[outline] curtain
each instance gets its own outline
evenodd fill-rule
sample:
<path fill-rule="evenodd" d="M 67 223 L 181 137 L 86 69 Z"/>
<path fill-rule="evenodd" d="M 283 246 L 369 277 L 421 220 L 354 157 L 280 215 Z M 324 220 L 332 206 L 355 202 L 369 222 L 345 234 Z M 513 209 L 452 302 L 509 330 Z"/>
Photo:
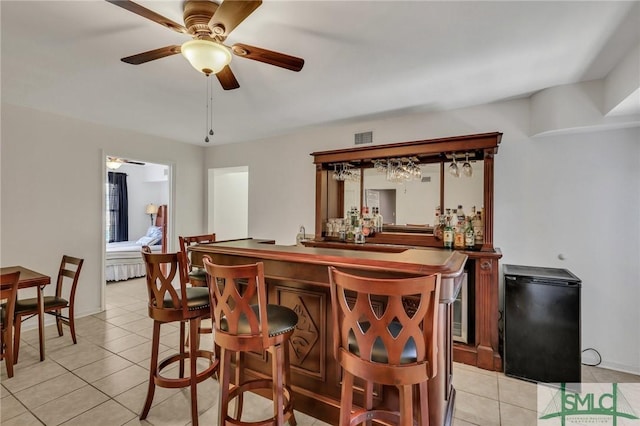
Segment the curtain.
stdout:
<path fill-rule="evenodd" d="M 128 241 L 128 204 L 127 177 L 126 173 L 114 172 L 108 172 L 107 205 L 107 241 L 111 242 Z"/>

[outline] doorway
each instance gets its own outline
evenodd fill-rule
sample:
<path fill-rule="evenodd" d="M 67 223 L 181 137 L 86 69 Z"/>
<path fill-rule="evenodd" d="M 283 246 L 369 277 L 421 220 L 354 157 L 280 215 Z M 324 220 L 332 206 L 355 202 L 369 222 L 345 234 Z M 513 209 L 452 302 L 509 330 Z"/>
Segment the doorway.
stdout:
<path fill-rule="evenodd" d="M 248 238 L 248 187 L 249 173 L 248 166 L 240 166 L 238 167 L 216 168 L 208 170 L 208 232 L 216 232 L 216 240 Z"/>
<path fill-rule="evenodd" d="M 379 207 L 379 212 L 383 218 L 383 222 L 386 224 L 395 224 L 396 218 L 396 189 L 367 189 L 365 193 L 365 205 L 372 207 Z"/>
<path fill-rule="evenodd" d="M 110 216 L 109 212 L 111 208 L 109 198 L 109 172 L 122 173 L 121 177 L 126 178 L 126 188 L 127 208 L 126 223 L 128 230 L 126 241 L 121 243 L 131 248 L 115 248 L 124 251 L 130 250 L 139 252 L 141 246 L 136 248 L 135 243 L 150 232 L 150 228 L 154 223 L 156 214 L 151 214 L 154 210 L 150 205 L 156 206 L 167 205 L 167 221 L 166 238 L 167 250 L 171 251 L 174 219 L 173 198 L 174 185 L 173 180 L 173 165 L 156 163 L 126 157 L 103 155 L 105 166 L 102 170 L 102 224 L 103 228 L 102 239 L 103 254 L 102 259 L 102 310 L 106 305 L 106 286 L 111 283 L 143 277 L 145 274 L 144 265 L 136 260 L 127 260 L 128 253 L 116 256 L 107 254 L 107 244 L 109 240 Z"/>

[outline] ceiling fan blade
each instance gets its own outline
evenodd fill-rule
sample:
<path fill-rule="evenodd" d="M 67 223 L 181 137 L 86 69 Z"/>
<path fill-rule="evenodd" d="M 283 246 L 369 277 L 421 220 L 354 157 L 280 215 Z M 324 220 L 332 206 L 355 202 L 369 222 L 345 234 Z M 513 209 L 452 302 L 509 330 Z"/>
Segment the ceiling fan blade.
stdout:
<path fill-rule="evenodd" d="M 304 64 L 304 59 L 269 50 L 264 49 L 244 44 L 237 43 L 232 46 L 232 50 L 235 55 L 258 61 L 291 70 L 297 72 L 301 70 Z"/>
<path fill-rule="evenodd" d="M 226 37 L 232 31 L 257 8 L 262 4 L 262 0 L 224 0 L 209 21 L 208 26 L 212 31 L 214 36 Z"/>
<path fill-rule="evenodd" d="M 224 90 L 231 90 L 236 89 L 240 87 L 238 82 L 233 73 L 227 64 L 219 73 L 215 74 Z"/>
<path fill-rule="evenodd" d="M 180 53 L 181 51 L 181 45 L 172 45 L 138 54 L 123 58 L 120 60 L 126 63 L 137 65 L 165 57 Z"/>
<path fill-rule="evenodd" d="M 131 1 L 127 0 L 105 0 L 126 10 L 155 22 L 175 31 L 181 33 L 188 33 L 187 29 L 182 25 L 175 22 Z"/>

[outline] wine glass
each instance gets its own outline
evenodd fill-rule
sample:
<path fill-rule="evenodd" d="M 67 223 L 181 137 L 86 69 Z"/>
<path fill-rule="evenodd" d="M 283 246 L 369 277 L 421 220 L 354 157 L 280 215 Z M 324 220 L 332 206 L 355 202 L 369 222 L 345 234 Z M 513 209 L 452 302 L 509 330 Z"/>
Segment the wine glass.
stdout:
<path fill-rule="evenodd" d="M 460 175 L 460 171 L 456 161 L 456 157 L 457 156 L 453 155 L 453 162 L 450 164 L 448 169 L 450 174 L 454 177 L 459 177 Z"/>
<path fill-rule="evenodd" d="M 473 172 L 472 166 L 471 165 L 469 161 L 469 157 L 468 153 L 466 153 L 465 162 L 463 163 L 462 170 L 463 175 L 467 177 L 471 177 Z"/>

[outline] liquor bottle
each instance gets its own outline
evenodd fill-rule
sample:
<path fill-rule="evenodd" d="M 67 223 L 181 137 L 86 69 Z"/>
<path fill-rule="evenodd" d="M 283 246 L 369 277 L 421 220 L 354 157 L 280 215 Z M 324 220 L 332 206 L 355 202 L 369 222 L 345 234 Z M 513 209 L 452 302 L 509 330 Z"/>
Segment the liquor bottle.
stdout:
<path fill-rule="evenodd" d="M 449 249 L 453 248 L 454 232 L 452 226 L 451 228 L 451 223 L 450 219 L 447 219 L 446 225 L 443 233 L 444 247 Z"/>
<path fill-rule="evenodd" d="M 456 211 L 457 217 L 458 222 L 463 223 L 465 222 L 466 218 L 465 214 L 463 210 L 463 206 L 462 205 L 458 205 L 458 207 Z"/>
<path fill-rule="evenodd" d="M 435 210 L 434 219 L 433 225 L 434 229 L 440 224 L 440 206 L 437 206 Z"/>
<path fill-rule="evenodd" d="M 383 228 L 383 216 L 380 214 L 379 209 L 380 208 L 376 208 L 376 224 L 377 232 L 382 232 Z"/>
<path fill-rule="evenodd" d="M 445 224 L 445 216 L 443 215 L 439 215 L 438 219 L 438 223 L 434 226 L 434 238 L 437 240 L 441 240 L 443 239 Z"/>
<path fill-rule="evenodd" d="M 454 229 L 454 248 L 459 249 L 464 249 L 465 247 L 465 235 L 464 222 L 462 222 L 458 221 Z"/>
<path fill-rule="evenodd" d="M 475 245 L 475 235 L 472 222 L 472 218 L 470 217 L 469 217 L 466 222 L 466 227 L 464 237 L 465 248 L 468 249 L 473 249 Z"/>
<path fill-rule="evenodd" d="M 359 226 L 359 213 L 357 207 L 353 206 L 351 212 L 351 226 L 354 227 L 354 228 Z"/>
<path fill-rule="evenodd" d="M 475 240 L 476 244 L 482 244 L 484 241 L 483 235 L 484 229 L 484 224 L 482 218 L 482 212 L 483 211 L 479 210 L 476 213 L 476 218 L 475 216 L 473 227 L 474 225 Z"/>
<path fill-rule="evenodd" d="M 378 232 L 377 225 L 377 212 L 376 207 L 371 207 L 370 220 L 371 225 L 371 229 L 374 233 L 377 232 Z"/>

